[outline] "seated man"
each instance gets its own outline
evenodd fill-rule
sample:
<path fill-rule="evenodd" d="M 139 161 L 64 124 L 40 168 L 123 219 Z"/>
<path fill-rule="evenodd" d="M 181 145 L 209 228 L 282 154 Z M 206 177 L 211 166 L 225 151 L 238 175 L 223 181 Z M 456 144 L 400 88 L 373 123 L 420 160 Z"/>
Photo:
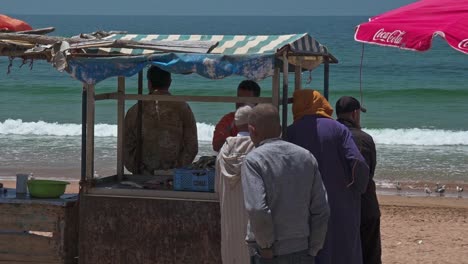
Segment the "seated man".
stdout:
<path fill-rule="evenodd" d="M 215 128 L 212 143 L 213 150 L 218 152 L 224 144 L 227 137 L 235 137 L 238 132 L 234 122 L 234 118 L 235 112 L 231 112 L 222 117 L 222 119 L 218 123 Z M 260 86 L 256 82 L 249 80 L 244 80 L 238 85 L 237 92 L 237 97 L 260 97 Z M 236 109 L 244 105 L 243 103 L 236 103 Z"/>
<path fill-rule="evenodd" d="M 124 158 L 125 166 L 129 172 L 153 175 L 155 170 L 163 170 L 186 166 L 192 163 L 198 151 L 198 145 L 196 121 L 188 104 L 184 102 L 152 101 L 142 101 L 141 159 L 140 164 L 137 164 L 137 129 L 138 109 L 137 104 L 131 107 L 128 111 L 125 118 L 125 127 Z M 155 66 L 151 66 L 147 73 L 149 94 L 162 95 L 170 95 L 169 90 L 171 83 L 171 74 Z"/>

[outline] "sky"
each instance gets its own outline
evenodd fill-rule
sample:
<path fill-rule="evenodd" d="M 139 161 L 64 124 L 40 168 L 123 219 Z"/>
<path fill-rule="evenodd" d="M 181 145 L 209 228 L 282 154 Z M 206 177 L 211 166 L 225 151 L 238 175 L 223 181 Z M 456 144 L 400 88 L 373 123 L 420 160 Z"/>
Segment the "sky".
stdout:
<path fill-rule="evenodd" d="M 229 1 L 221 0 L 171 0 L 167 1 L 153 0 L 80 0 L 76 1 L 56 0 L 26 1 L 10 0 L 1 0 L 0 13 L 9 15 L 20 14 L 55 14 L 62 15 L 66 14 L 81 15 L 257 15 L 261 16 L 270 15 L 300 16 L 341 15 L 364 15 L 369 16 L 378 14 L 416 1 L 417 0 L 285 0 L 233 0 Z"/>

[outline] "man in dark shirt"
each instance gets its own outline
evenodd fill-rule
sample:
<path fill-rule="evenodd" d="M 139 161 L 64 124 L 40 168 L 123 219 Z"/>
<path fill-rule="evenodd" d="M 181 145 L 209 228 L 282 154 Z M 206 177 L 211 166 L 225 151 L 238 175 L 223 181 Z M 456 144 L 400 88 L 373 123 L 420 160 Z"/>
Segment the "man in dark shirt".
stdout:
<path fill-rule="evenodd" d="M 342 96 L 336 103 L 335 109 L 339 122 L 346 126 L 351 132 L 355 142 L 366 161 L 370 169 L 369 180 L 366 191 L 361 198 L 361 224 L 360 228 L 361 236 L 361 241 L 363 256 L 363 264 L 381 264 L 380 216 L 379 204 L 377 199 L 375 183 L 373 179 L 376 165 L 376 150 L 374 142 L 370 135 L 361 130 L 360 121 L 360 112 L 366 112 L 366 109 L 362 107 L 357 99 L 347 96 Z"/>

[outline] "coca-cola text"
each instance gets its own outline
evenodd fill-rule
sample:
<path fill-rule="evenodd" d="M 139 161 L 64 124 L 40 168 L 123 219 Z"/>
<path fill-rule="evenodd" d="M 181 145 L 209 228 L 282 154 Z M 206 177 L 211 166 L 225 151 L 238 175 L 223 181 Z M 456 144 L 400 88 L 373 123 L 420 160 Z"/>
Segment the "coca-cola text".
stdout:
<path fill-rule="evenodd" d="M 462 49 L 468 49 L 468 39 L 465 39 L 461 41 L 458 45 L 459 48 Z"/>
<path fill-rule="evenodd" d="M 375 41 L 380 41 L 393 44 L 400 44 L 402 41 L 403 37 L 406 32 L 401 30 L 396 30 L 392 32 L 386 32 L 384 28 L 383 28 L 379 30 L 374 34 L 373 39 Z"/>

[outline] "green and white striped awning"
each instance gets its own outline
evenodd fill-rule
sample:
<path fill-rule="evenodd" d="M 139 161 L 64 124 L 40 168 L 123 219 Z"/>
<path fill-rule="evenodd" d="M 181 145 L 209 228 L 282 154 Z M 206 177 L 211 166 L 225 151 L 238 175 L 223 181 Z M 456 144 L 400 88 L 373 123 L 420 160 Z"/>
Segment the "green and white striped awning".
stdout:
<path fill-rule="evenodd" d="M 328 52 L 327 48 L 308 34 L 268 35 L 253 36 L 249 35 L 148 35 L 126 34 L 113 34 L 98 40 L 108 46 L 97 46 L 89 48 L 80 56 L 70 56 L 67 61 L 70 71 L 75 78 L 87 83 L 95 83 L 112 76 L 130 76 L 135 74 L 148 64 L 154 65 L 172 73 L 181 74 L 196 73 L 209 79 L 219 79 L 234 75 L 242 76 L 249 79 L 260 80 L 274 75 L 274 67 L 280 67 L 286 57 L 289 64 L 300 67 L 304 70 L 312 70 L 317 67 L 327 58 L 330 63 L 337 63 L 336 59 Z M 290 67 L 290 71 L 296 68 Z"/>
<path fill-rule="evenodd" d="M 113 34 L 103 39 L 110 40 L 125 40 L 149 42 L 154 41 L 205 41 L 218 42 L 217 46 L 208 53 L 214 54 L 233 55 L 273 54 L 286 49 L 291 53 L 299 53 L 304 55 L 308 54 L 312 56 L 320 56 L 327 55 L 333 57 L 328 52 L 327 48 L 321 44 L 316 39 L 305 33 L 303 34 L 275 35 L 182 35 L 161 35 L 153 34 L 149 35 L 127 34 Z M 99 53 L 130 55 L 142 55 L 158 53 L 159 52 L 154 50 L 140 49 L 116 48 L 100 48 Z"/>

